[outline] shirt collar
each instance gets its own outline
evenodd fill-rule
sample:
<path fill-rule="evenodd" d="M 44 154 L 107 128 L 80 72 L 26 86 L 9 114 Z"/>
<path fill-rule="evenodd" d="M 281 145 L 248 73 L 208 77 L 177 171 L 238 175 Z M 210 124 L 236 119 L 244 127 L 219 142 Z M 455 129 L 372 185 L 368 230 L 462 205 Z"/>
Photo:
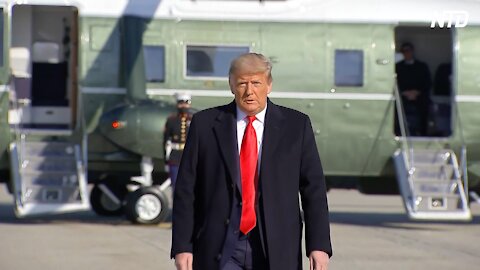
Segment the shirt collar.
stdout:
<path fill-rule="evenodd" d="M 407 65 L 411 65 L 415 63 L 415 59 L 410 59 L 412 60 L 405 60 L 405 62 Z"/>
<path fill-rule="evenodd" d="M 257 120 L 261 122 L 263 124 L 265 120 L 266 110 L 267 110 L 268 102 L 267 103 L 265 107 L 262 111 L 255 115 L 256 119 Z M 240 121 L 245 119 L 247 115 L 246 113 L 241 110 L 238 106 L 236 106 L 237 116 L 237 121 Z"/>

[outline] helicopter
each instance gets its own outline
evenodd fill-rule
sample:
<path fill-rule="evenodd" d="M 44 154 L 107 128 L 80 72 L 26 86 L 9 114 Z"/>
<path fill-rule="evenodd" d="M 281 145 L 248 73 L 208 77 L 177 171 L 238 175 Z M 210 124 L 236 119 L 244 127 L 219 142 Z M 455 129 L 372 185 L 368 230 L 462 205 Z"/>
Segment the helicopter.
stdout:
<path fill-rule="evenodd" d="M 2 1 L 1 25 L 0 108 L 0 181 L 6 182 L 13 195 L 18 216 L 81 210 L 91 208 L 99 215 L 125 215 L 134 222 L 152 224 L 166 220 L 169 211 L 168 176 L 164 169 L 163 130 L 167 117 L 176 109 L 172 96 L 179 91 L 188 91 L 192 96 L 192 105 L 198 110 L 230 102 L 234 98 L 228 86 L 228 68 L 231 60 L 246 52 L 260 52 L 273 62 L 274 87 L 269 97 L 275 103 L 302 111 L 310 116 L 328 188 L 357 188 L 365 194 L 401 194 L 409 218 L 433 220 L 471 220 L 469 195 L 480 191 L 480 113 L 478 89 L 480 85 L 480 3 L 473 1 L 420 1 L 368 0 L 364 1 L 262 0 L 224 1 L 218 0 L 64 1 L 52 0 Z M 415 136 L 409 134 L 396 80 L 395 65 L 401 57 L 397 50 L 403 42 L 415 43 L 415 53 L 435 75 L 440 66 L 450 66 L 449 78 L 430 90 L 432 108 L 426 134 Z"/>

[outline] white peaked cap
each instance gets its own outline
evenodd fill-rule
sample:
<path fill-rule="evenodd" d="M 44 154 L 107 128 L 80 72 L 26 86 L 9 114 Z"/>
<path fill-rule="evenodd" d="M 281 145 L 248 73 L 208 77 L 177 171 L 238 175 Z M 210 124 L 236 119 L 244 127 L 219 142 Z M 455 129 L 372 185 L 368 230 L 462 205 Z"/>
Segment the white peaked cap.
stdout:
<path fill-rule="evenodd" d="M 177 101 L 186 100 L 188 101 L 191 100 L 191 94 L 187 92 L 179 92 L 174 94 L 175 98 Z"/>

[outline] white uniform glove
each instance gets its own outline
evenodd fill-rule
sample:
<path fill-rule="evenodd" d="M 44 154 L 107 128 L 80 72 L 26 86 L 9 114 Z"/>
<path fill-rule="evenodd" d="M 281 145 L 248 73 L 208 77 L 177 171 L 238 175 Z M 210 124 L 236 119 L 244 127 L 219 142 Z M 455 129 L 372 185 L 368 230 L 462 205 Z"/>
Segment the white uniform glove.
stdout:
<path fill-rule="evenodd" d="M 170 157 L 170 155 L 172 151 L 172 142 L 169 140 L 168 139 L 165 145 L 165 161 L 168 161 Z"/>

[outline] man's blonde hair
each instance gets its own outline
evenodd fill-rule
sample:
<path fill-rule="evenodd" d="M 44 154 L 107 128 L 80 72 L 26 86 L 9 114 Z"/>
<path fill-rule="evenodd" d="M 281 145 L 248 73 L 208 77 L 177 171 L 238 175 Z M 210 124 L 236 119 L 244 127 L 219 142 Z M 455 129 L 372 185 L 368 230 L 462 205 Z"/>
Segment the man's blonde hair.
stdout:
<path fill-rule="evenodd" d="M 229 80 L 232 75 L 237 75 L 241 73 L 246 74 L 251 74 L 265 72 L 269 81 L 272 82 L 272 76 L 271 72 L 272 68 L 272 65 L 269 59 L 263 55 L 258 53 L 247 53 L 239 56 L 232 61 L 230 66 L 229 73 Z"/>

